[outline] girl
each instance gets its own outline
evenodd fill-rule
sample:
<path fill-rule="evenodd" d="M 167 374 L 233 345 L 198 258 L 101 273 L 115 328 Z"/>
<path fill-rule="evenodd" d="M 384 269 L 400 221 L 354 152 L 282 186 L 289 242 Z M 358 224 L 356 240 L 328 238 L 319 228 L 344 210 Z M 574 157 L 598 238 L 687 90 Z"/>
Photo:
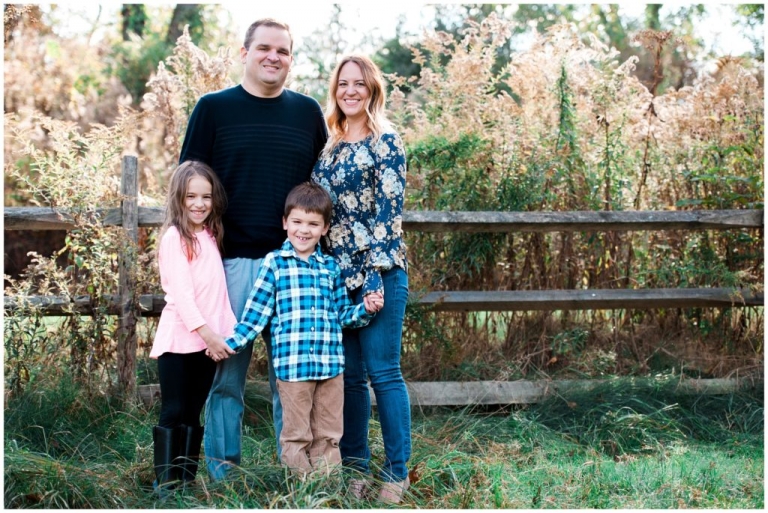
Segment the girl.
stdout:
<path fill-rule="evenodd" d="M 165 295 L 166 305 L 161 315 L 150 356 L 157 359 L 162 401 L 158 425 L 153 428 L 154 449 L 155 489 L 172 489 L 177 481 L 194 481 L 198 466 L 203 429 L 199 421 L 216 369 L 216 363 L 234 353 L 223 341 L 222 336 L 231 336 L 236 320 L 230 305 L 220 253 L 223 235 L 221 218 L 226 205 L 225 191 L 211 168 L 202 162 L 186 161 L 173 172 L 168 191 L 165 221 L 161 233 L 158 254 L 161 282 Z"/>

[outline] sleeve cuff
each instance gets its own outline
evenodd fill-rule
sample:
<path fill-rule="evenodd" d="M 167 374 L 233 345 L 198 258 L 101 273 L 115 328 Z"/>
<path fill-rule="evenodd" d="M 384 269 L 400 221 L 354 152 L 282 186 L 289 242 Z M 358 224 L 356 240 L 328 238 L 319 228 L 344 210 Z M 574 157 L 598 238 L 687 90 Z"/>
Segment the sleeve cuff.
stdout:
<path fill-rule="evenodd" d="M 366 273 L 363 285 L 363 297 L 369 294 L 377 292 L 384 294 L 383 282 L 381 277 L 381 273 L 377 270 L 371 270 Z"/>
<path fill-rule="evenodd" d="M 359 316 L 360 320 L 366 324 L 367 324 L 375 317 L 376 313 L 369 313 L 365 308 L 364 304 L 360 304 L 359 306 L 360 310 Z"/>
<path fill-rule="evenodd" d="M 248 341 L 247 333 L 248 329 L 246 328 L 246 333 L 243 333 L 240 331 L 241 325 L 236 327 L 235 331 L 232 336 L 226 339 L 225 341 L 229 347 L 237 352 L 239 352 L 247 345 Z"/>
<path fill-rule="evenodd" d="M 365 308 L 364 304 L 360 303 L 362 304 L 357 305 L 357 318 L 356 327 L 360 328 L 368 325 L 373 318 L 375 317 L 376 313 L 368 313 Z"/>
<path fill-rule="evenodd" d="M 225 341 L 226 344 L 237 353 L 238 352 L 242 349 L 242 346 L 238 345 L 234 337 L 230 337 L 232 338 L 227 338 Z"/>
<path fill-rule="evenodd" d="M 185 326 L 191 327 L 189 329 L 190 334 L 196 331 L 207 323 L 205 319 L 201 317 L 197 317 L 187 321 L 182 318 L 182 322 L 184 322 Z"/>

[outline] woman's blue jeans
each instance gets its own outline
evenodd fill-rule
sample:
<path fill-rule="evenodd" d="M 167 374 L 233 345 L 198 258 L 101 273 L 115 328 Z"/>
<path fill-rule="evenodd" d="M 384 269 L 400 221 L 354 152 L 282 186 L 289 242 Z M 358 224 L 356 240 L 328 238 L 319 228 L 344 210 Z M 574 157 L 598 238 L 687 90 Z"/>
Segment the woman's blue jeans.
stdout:
<path fill-rule="evenodd" d="M 409 397 L 400 368 L 400 359 L 403 323 L 408 293 L 408 275 L 403 269 L 396 267 L 382 274 L 384 289 L 384 307 L 365 328 L 343 331 L 346 364 L 344 374 L 345 391 L 344 396 L 344 433 L 340 441 L 341 456 L 345 465 L 365 473 L 370 473 L 370 452 L 368 442 L 368 429 L 371 412 L 370 394 L 366 383 L 369 378 L 375 394 L 385 453 L 385 458 L 381 478 L 385 482 L 403 481 L 408 475 L 407 464 L 411 454 L 411 422 Z M 352 301 L 356 303 L 362 302 L 362 288 L 350 293 Z"/>

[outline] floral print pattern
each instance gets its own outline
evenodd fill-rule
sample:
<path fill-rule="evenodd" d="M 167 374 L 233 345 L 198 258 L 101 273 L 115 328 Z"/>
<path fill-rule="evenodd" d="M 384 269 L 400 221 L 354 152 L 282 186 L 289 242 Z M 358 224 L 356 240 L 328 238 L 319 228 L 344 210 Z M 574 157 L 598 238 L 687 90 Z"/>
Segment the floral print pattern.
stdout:
<path fill-rule="evenodd" d="M 399 135 L 393 132 L 387 132 L 374 142 L 373 134 L 358 142 L 340 142 L 329 155 L 321 156 L 312 173 L 312 180 L 320 184 L 330 193 L 334 206 L 330 229 L 325 239 L 331 253 L 339 263 L 346 286 L 351 291 L 363 286 L 363 295 L 374 292 L 384 293 L 381 273 L 397 266 L 407 271 L 406 247 L 402 239 L 402 218 L 406 177 L 406 164 L 404 147 Z"/>

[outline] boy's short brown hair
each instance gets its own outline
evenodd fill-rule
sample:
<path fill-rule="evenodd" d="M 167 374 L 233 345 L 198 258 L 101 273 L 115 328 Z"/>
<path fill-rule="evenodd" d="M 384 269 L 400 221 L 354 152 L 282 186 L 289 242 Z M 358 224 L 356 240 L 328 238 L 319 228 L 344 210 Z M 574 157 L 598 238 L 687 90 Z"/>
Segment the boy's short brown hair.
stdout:
<path fill-rule="evenodd" d="M 293 188 L 289 193 L 286 199 L 284 210 L 284 217 L 287 218 L 293 209 L 297 208 L 312 213 L 316 213 L 322 215 L 325 225 L 329 225 L 331 220 L 333 205 L 330 195 L 323 187 L 316 183 L 312 182 L 304 182 Z"/>

